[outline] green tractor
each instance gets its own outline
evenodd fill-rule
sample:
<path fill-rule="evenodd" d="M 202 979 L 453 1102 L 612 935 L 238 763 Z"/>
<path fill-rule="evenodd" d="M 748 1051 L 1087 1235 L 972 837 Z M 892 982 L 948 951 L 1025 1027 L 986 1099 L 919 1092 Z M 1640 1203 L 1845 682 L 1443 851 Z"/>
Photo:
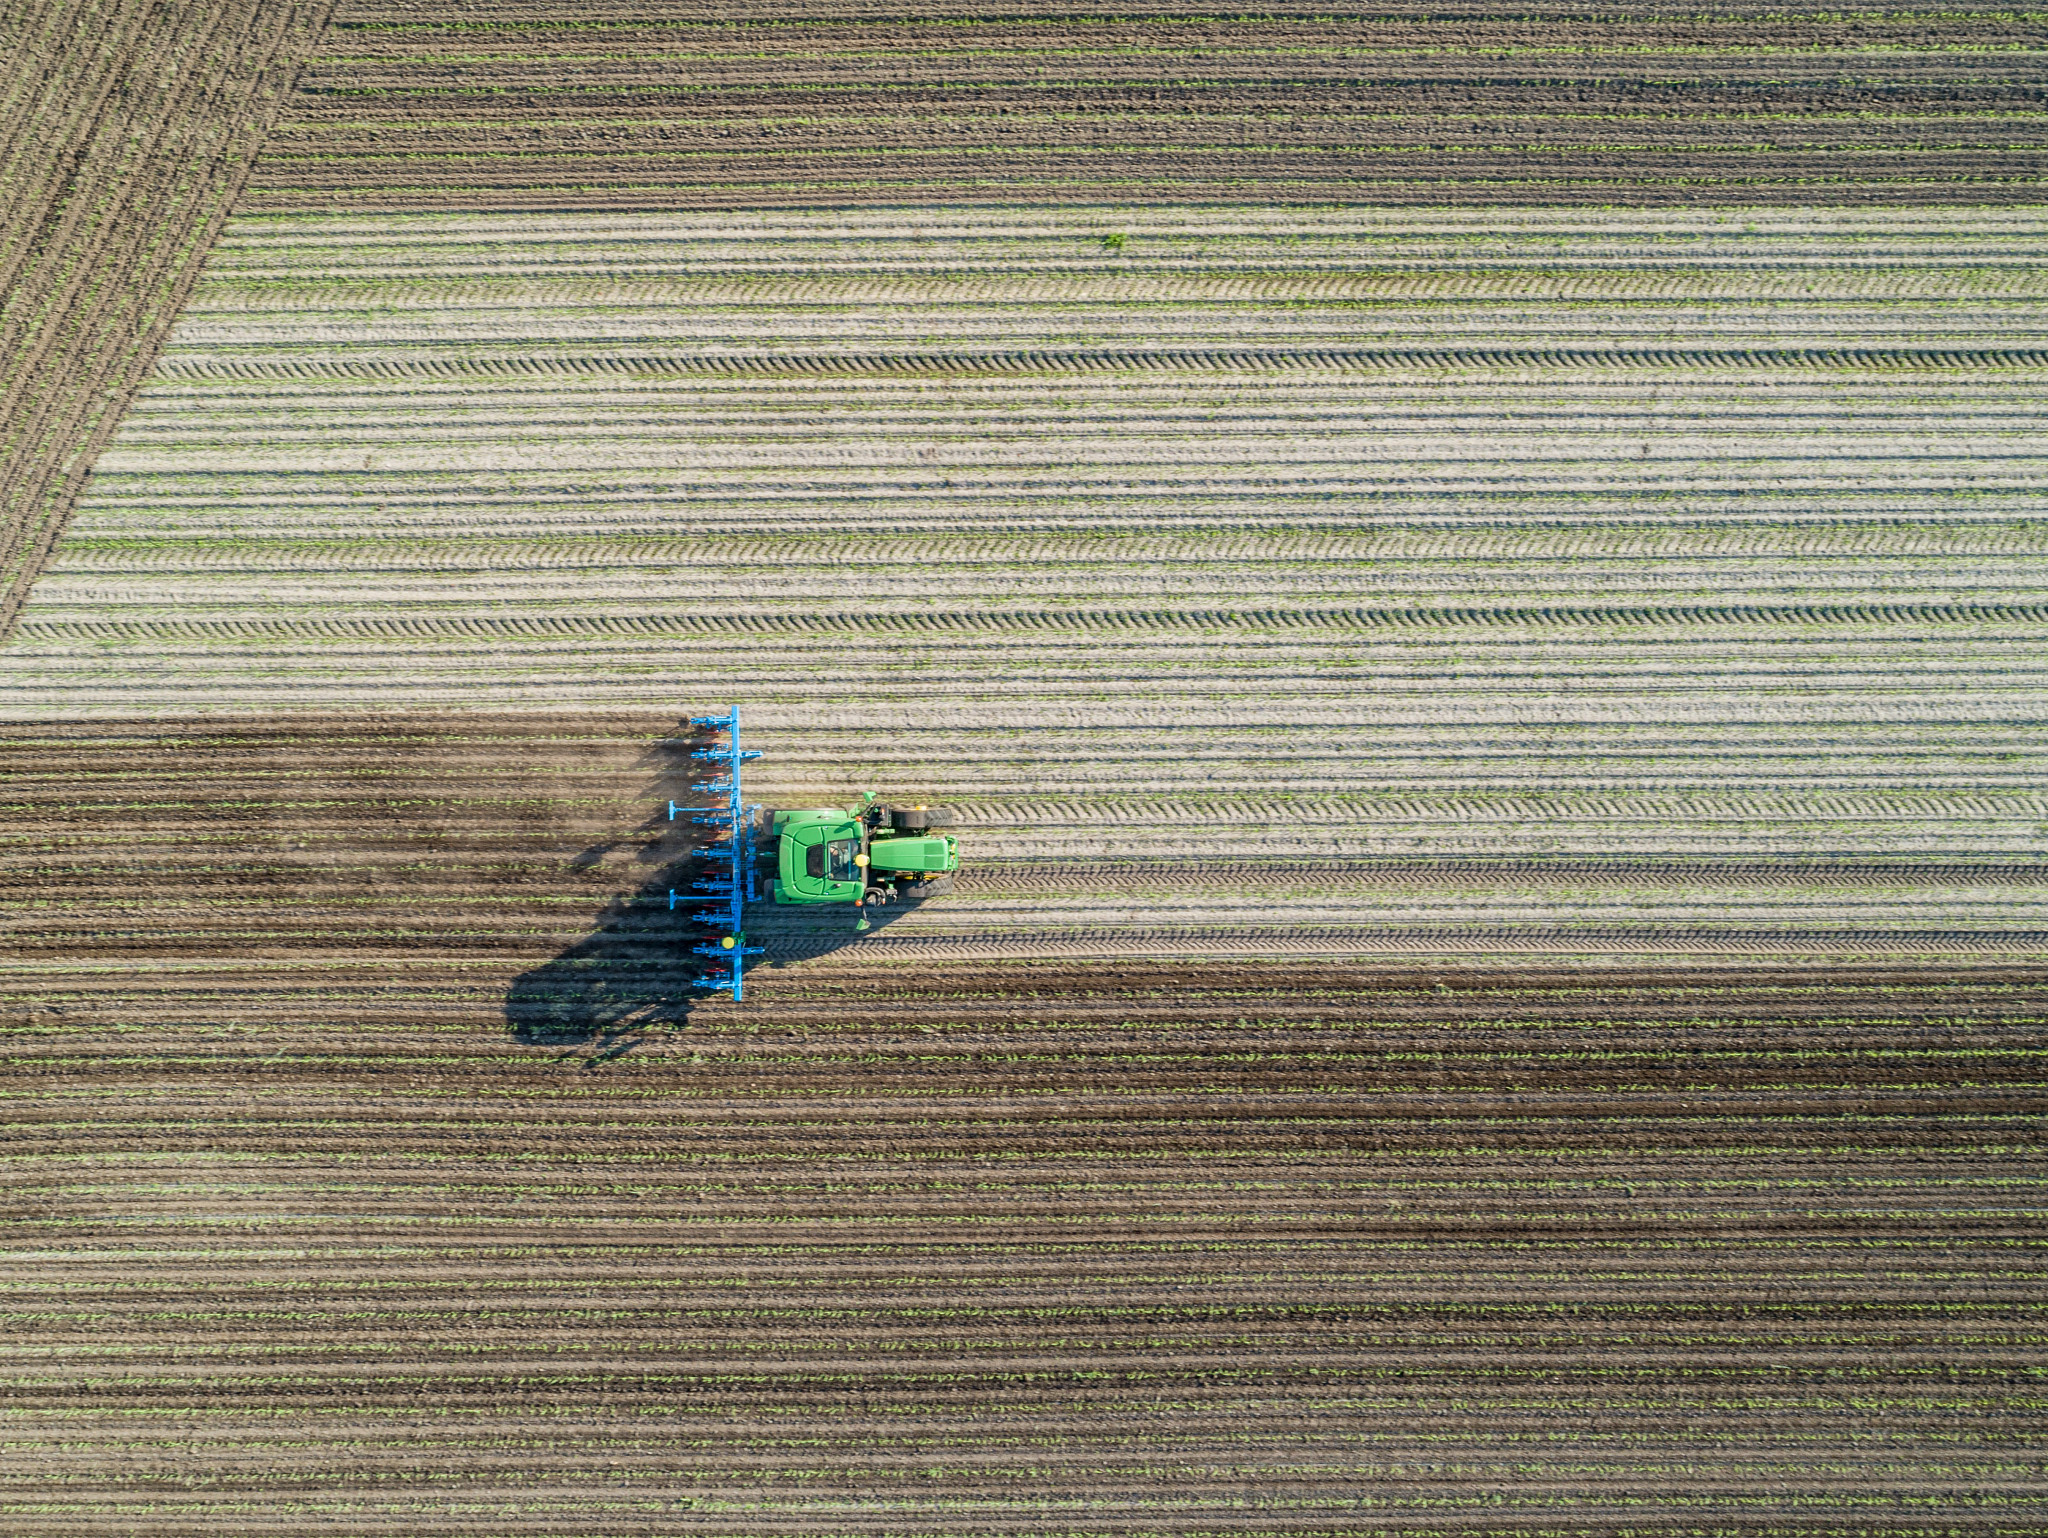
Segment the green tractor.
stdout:
<path fill-rule="evenodd" d="M 897 901 L 913 902 L 950 893 L 959 861 L 957 839 L 943 830 L 954 825 L 951 813 L 941 808 L 876 806 L 873 791 L 852 808 L 779 809 L 765 815 L 775 873 L 769 890 L 774 903 L 786 905 L 852 904 L 867 907 Z"/>

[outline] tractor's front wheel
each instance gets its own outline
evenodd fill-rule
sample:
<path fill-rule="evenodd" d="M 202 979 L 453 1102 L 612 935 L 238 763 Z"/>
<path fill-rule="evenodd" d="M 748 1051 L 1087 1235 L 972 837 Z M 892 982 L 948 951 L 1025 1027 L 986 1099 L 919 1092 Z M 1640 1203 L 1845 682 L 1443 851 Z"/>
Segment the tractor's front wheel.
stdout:
<path fill-rule="evenodd" d="M 898 889 L 903 897 L 912 902 L 949 894 L 954 888 L 954 876 L 946 875 L 927 880 L 908 882 Z"/>

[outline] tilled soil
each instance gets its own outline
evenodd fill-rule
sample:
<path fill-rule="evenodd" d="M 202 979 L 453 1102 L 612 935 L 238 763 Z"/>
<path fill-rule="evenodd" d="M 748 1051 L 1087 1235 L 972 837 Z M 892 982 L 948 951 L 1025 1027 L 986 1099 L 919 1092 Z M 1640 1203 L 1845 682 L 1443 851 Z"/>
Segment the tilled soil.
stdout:
<path fill-rule="evenodd" d="M 0 190 L 7 209 L 0 251 L 0 428 L 0 638 L 4 635 L 134 391 L 147 376 L 260 145 L 301 57 L 321 31 L 331 0 L 272 5 L 239 0 L 203 7 L 118 0 L 85 13 L 71 6 L 7 6 L 0 22 L 14 83 L 0 100 Z"/>
<path fill-rule="evenodd" d="M 2037 971 L 1554 974 L 1330 965 L 1048 966 L 758 975 L 755 996 L 579 1044 L 522 1039 L 448 977 L 205 977 L 160 967 L 116 1023 L 49 1007 L 7 1031 L 8 1258 L 0 1263 L 18 1321 L 0 1505 L 10 1532 L 742 1533 L 1430 1532 L 1804 1531 L 1802 1517 L 1853 1509 L 1892 1533 L 2023 1531 L 2039 1524 L 2040 1029 L 2048 985 Z M 85 955 L 63 986 L 106 987 Z"/>
<path fill-rule="evenodd" d="M 1262 15 L 1120 7 L 1112 14 L 1014 6 L 874 14 L 811 7 L 767 17 L 697 8 L 454 5 L 435 13 L 361 2 L 343 5 L 325 46 L 303 74 L 248 192 L 248 208 L 718 208 L 974 201 L 1060 203 L 1277 198 L 1381 203 L 1756 204 L 2028 202 L 2041 193 L 2039 22 L 1990 9 L 1868 13 L 1596 13 L 1451 7 L 1420 15 L 1275 8 Z"/>
<path fill-rule="evenodd" d="M 858 948 L 752 971 L 744 1004 L 693 992 L 674 929 L 619 902 L 686 865 L 647 810 L 690 791 L 690 736 L 649 718 L 388 716 L 16 727 L 5 749 L 4 1126 L 9 1448 L 0 1452 L 0 1523 L 9 1533 L 1434 1533 L 1809 1532 L 1846 1510 L 1891 1533 L 2026 1531 L 2048 1514 L 2038 1448 L 2043 969 L 2011 964 L 1507 965 L 1340 957 L 880 962 Z M 1448 891 L 1461 881 L 1945 884 L 1970 891 L 2035 877 L 2009 864 L 1623 867 L 1235 861 L 1217 880 Z M 1190 872 L 1174 862 L 1107 861 L 1087 879 L 1129 901 L 1173 901 Z M 989 861 L 957 897 L 1058 884 L 1056 870 Z"/>

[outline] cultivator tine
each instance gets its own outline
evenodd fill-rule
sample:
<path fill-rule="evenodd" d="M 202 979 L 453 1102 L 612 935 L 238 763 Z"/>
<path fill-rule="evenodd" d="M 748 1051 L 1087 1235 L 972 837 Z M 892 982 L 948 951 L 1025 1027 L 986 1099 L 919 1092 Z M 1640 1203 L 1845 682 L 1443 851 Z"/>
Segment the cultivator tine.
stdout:
<path fill-rule="evenodd" d="M 731 812 L 723 809 L 697 809 L 679 806 L 671 799 L 667 804 L 667 820 L 672 822 L 680 819 L 697 825 L 725 826 L 731 823 Z"/>
<path fill-rule="evenodd" d="M 686 922 L 707 927 L 725 927 L 731 924 L 731 911 L 729 893 L 684 893 L 670 888 L 668 895 L 668 911 L 673 912 L 680 906 L 687 907 Z M 726 898 L 713 906 L 689 906 L 710 904 L 720 897 Z"/>
<path fill-rule="evenodd" d="M 757 809 L 742 802 L 741 765 L 762 755 L 740 748 L 739 706 L 733 705 L 725 716 L 691 718 L 691 725 L 727 732 L 726 746 L 694 748 L 689 755 L 695 760 L 727 766 L 725 774 L 695 787 L 701 793 L 726 799 L 725 808 L 693 811 L 668 802 L 669 821 L 686 816 L 691 823 L 724 831 L 702 853 L 713 865 L 713 875 L 693 882 L 691 895 L 669 891 L 671 912 L 680 900 L 696 905 L 689 916 L 693 924 L 724 927 L 727 932 L 716 945 L 697 945 L 690 954 L 727 963 L 723 968 L 708 968 L 693 986 L 730 990 L 735 1000 L 743 999 L 744 957 L 761 954 L 761 948 L 744 945 L 743 926 L 745 904 L 756 899 L 755 845 L 752 818 Z"/>

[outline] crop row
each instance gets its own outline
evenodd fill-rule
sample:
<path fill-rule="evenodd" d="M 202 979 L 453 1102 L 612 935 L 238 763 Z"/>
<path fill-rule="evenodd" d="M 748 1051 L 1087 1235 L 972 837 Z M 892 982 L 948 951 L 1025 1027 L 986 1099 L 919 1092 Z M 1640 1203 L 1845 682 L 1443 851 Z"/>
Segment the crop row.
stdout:
<path fill-rule="evenodd" d="M 152 387 L 129 420 L 1 666 L 17 714 L 469 704 L 662 711 L 696 699 L 741 698 L 766 750 L 756 790 L 782 803 L 897 788 L 956 801 L 986 855 L 1065 862 L 1124 858 L 1958 856 L 2032 858 L 2046 808 L 2032 794 L 2041 517 L 2033 213 L 1420 214 L 1228 208 L 1118 211 L 1114 243 L 1089 218 L 1028 212 L 248 219 L 235 227 Z M 1477 882 L 1454 896 L 1228 878 L 1210 891 L 964 886 L 957 916 L 902 919 L 879 947 L 1028 932 L 1057 947 L 1284 930 L 1316 949 L 1463 929 L 1469 943 L 1596 944 L 1607 923 L 1694 926 L 1693 944 L 1798 946 L 1853 933 L 2019 933 L 2038 910 L 2030 888 L 1815 891 L 1698 886 L 1654 899 L 1639 882 L 1598 898 Z M 473 916 L 545 930 L 547 912 L 449 901 L 306 930 L 404 949 L 479 933 Z M 256 944 L 276 928 L 227 898 L 166 946 Z M 1330 292 L 1421 290 L 1465 286 L 1456 304 L 1331 303 Z M 1444 351 L 1447 315 L 1486 345 Z M 310 803 L 288 813 L 324 839 L 329 813 Z M 1559 305 L 1560 283 L 1606 287 Z M 859 685 L 822 698 L 821 672 Z"/>

